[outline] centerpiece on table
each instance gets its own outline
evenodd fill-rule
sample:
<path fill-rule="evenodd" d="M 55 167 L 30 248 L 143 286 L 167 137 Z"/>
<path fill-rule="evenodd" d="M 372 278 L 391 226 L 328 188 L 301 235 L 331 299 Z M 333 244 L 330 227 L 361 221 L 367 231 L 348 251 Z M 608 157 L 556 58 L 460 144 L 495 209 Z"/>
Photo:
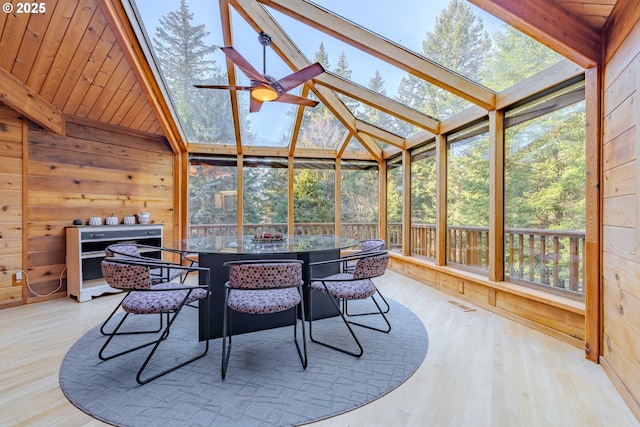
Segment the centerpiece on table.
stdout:
<path fill-rule="evenodd" d="M 251 239 L 253 243 L 269 243 L 280 242 L 284 241 L 284 237 L 281 232 L 277 232 L 267 227 L 258 227 L 254 233 Z"/>

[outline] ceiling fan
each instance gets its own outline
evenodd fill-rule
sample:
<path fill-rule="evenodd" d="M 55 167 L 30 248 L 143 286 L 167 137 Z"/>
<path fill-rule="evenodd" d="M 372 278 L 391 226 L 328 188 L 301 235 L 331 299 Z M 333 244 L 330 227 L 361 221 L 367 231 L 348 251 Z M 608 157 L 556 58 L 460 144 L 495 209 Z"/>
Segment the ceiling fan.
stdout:
<path fill-rule="evenodd" d="M 250 90 L 250 112 L 258 112 L 264 102 L 271 101 L 308 106 L 315 107 L 319 102 L 286 93 L 292 89 L 324 72 L 323 68 L 319 63 L 315 63 L 278 80 L 266 74 L 266 47 L 271 44 L 271 37 L 262 31 L 257 38 L 263 47 L 263 73 L 261 74 L 244 58 L 232 47 L 220 47 L 223 52 L 251 81 L 251 86 L 225 85 L 193 85 L 197 88 L 234 90 Z"/>

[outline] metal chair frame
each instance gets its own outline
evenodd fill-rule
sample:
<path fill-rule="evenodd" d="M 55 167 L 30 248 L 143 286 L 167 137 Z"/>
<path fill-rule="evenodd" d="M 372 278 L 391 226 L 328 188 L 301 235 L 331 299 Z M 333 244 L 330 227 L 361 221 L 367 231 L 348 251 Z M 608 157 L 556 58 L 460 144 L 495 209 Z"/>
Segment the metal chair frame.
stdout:
<path fill-rule="evenodd" d="M 204 351 L 176 365 L 170 367 L 148 378 L 142 377 L 145 370 L 159 346 L 169 335 L 171 326 L 194 290 L 199 289 L 204 289 L 208 292 L 205 301 L 205 311 L 208 319 L 210 291 L 210 272 L 208 268 L 190 267 L 171 263 L 163 262 L 153 258 L 113 258 L 107 257 L 103 262 L 144 267 L 150 270 L 157 268 L 172 268 L 205 272 L 205 283 L 197 286 L 187 286 L 173 282 L 165 282 L 176 286 L 165 288 L 155 288 L 151 287 L 131 288 L 124 289 L 126 293 L 116 308 L 102 325 L 100 330 L 103 335 L 109 336 L 101 348 L 98 355 L 101 360 L 107 361 L 149 346 L 153 346 L 137 373 L 136 380 L 140 385 L 145 384 L 205 356 L 209 348 L 208 322 L 205 323 L 205 340 Z M 145 331 L 119 332 L 121 328 L 131 313 L 125 311 L 122 318 L 111 332 L 106 332 L 105 327 L 129 295 L 135 292 L 157 292 L 187 291 L 182 301 L 177 309 L 160 312 L 160 326 L 157 330 Z M 158 338 L 110 355 L 105 355 L 106 349 L 115 337 L 121 335 L 156 333 L 161 332 Z M 167 318 L 167 325 L 163 328 L 163 313 Z M 118 288 L 116 284 L 109 283 L 113 287 Z"/>
<path fill-rule="evenodd" d="M 311 282 L 321 282 L 324 287 L 327 294 L 331 296 L 331 300 L 336 308 L 340 316 L 347 327 L 350 334 L 358 348 L 357 352 L 347 350 L 317 339 L 313 337 L 312 331 L 313 317 L 313 296 L 314 290 L 310 288 L 309 297 L 309 305 L 310 309 L 309 318 L 309 335 L 311 341 L 324 346 L 359 358 L 364 352 L 363 348 L 355 333 L 350 325 L 355 325 L 380 332 L 387 333 L 391 332 L 391 325 L 377 301 L 372 294 L 371 298 L 379 312 L 371 314 L 380 314 L 387 326 L 385 329 L 378 328 L 365 324 L 348 320 L 349 315 L 346 310 L 347 306 L 347 300 L 334 296 L 327 286 L 326 282 L 351 282 L 364 279 L 339 279 L 330 278 L 310 278 Z M 375 251 L 344 256 L 338 259 L 314 262 L 309 266 L 330 264 L 375 257 L 388 254 L 388 251 Z M 375 285 L 371 279 L 383 274 L 379 274 L 375 276 L 367 277 L 366 280 L 370 280 L 375 289 Z"/>
<path fill-rule="evenodd" d="M 225 379 L 231 352 L 232 340 L 232 326 L 231 313 L 233 310 L 229 308 L 228 301 L 230 292 L 235 289 L 243 291 L 257 291 L 280 290 L 290 288 L 297 288 L 300 295 L 300 300 L 299 304 L 301 316 L 302 342 L 302 350 L 300 347 L 297 330 L 298 319 L 297 312 L 293 306 L 292 310 L 294 314 L 294 341 L 298 355 L 304 369 L 306 369 L 308 362 L 307 348 L 305 326 L 305 318 L 304 301 L 302 287 L 305 281 L 301 280 L 299 283 L 288 286 L 264 287 L 255 289 L 231 286 L 229 280 L 225 284 L 225 299 L 223 317 L 223 330 L 222 355 L 221 378 Z M 229 267 L 236 265 L 259 264 L 292 263 L 303 264 L 303 261 L 292 259 L 269 259 L 265 260 L 254 260 L 232 261 L 224 263 L 224 266 Z"/>
<path fill-rule="evenodd" d="M 361 240 L 360 243 L 375 241 L 380 243 L 376 246 L 368 249 L 364 249 L 353 254 L 353 255 L 360 254 L 365 254 L 371 252 L 383 251 L 386 250 L 386 242 L 381 239 L 368 239 L 366 240 Z M 348 304 L 345 304 L 345 313 L 349 316 L 356 316 L 377 315 L 377 312 L 353 313 L 349 313 L 348 308 Z M 376 286 L 376 292 L 380 297 L 386 308 L 383 311 L 385 314 L 389 312 L 390 308 L 389 304 L 382 294 Z M 343 272 L 351 272 L 355 269 L 355 265 L 351 265 L 350 266 L 348 262 L 344 262 L 343 267 Z"/>

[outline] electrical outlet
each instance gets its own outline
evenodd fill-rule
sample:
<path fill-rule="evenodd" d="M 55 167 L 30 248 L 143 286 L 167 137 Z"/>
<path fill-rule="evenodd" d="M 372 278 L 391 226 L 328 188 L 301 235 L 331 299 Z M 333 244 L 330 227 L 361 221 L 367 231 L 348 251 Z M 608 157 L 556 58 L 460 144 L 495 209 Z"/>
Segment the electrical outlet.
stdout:
<path fill-rule="evenodd" d="M 14 274 L 14 284 L 17 285 L 21 284 L 22 280 L 22 273 L 23 272 L 19 271 Z"/>

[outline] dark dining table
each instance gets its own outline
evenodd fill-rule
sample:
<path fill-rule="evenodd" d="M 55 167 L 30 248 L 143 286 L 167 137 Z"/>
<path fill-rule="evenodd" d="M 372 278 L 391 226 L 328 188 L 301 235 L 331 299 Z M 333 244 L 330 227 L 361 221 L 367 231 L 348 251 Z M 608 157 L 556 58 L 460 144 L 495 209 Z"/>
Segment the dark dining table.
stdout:
<path fill-rule="evenodd" d="M 209 322 L 209 338 L 222 337 L 223 313 L 225 298 L 225 284 L 228 280 L 229 270 L 223 264 L 229 261 L 269 259 L 295 259 L 303 261 L 303 278 L 304 282 L 303 293 L 305 313 L 309 317 L 309 285 L 311 277 L 324 277 L 341 271 L 339 263 L 324 264 L 311 267 L 311 263 L 339 258 L 341 251 L 358 245 L 358 240 L 332 235 L 286 235 L 281 238 L 258 239 L 251 235 L 237 235 L 233 236 L 212 236 L 188 238 L 181 242 L 178 249 L 191 254 L 197 254 L 199 265 L 210 269 L 210 285 L 211 295 L 208 319 L 204 305 L 199 307 L 199 329 L 200 339 L 205 339 L 204 322 Z M 232 312 L 233 335 L 294 324 L 294 313 L 287 312 L 258 315 Z M 338 315 L 337 310 L 327 294 L 313 295 L 313 314 L 314 320 Z"/>

